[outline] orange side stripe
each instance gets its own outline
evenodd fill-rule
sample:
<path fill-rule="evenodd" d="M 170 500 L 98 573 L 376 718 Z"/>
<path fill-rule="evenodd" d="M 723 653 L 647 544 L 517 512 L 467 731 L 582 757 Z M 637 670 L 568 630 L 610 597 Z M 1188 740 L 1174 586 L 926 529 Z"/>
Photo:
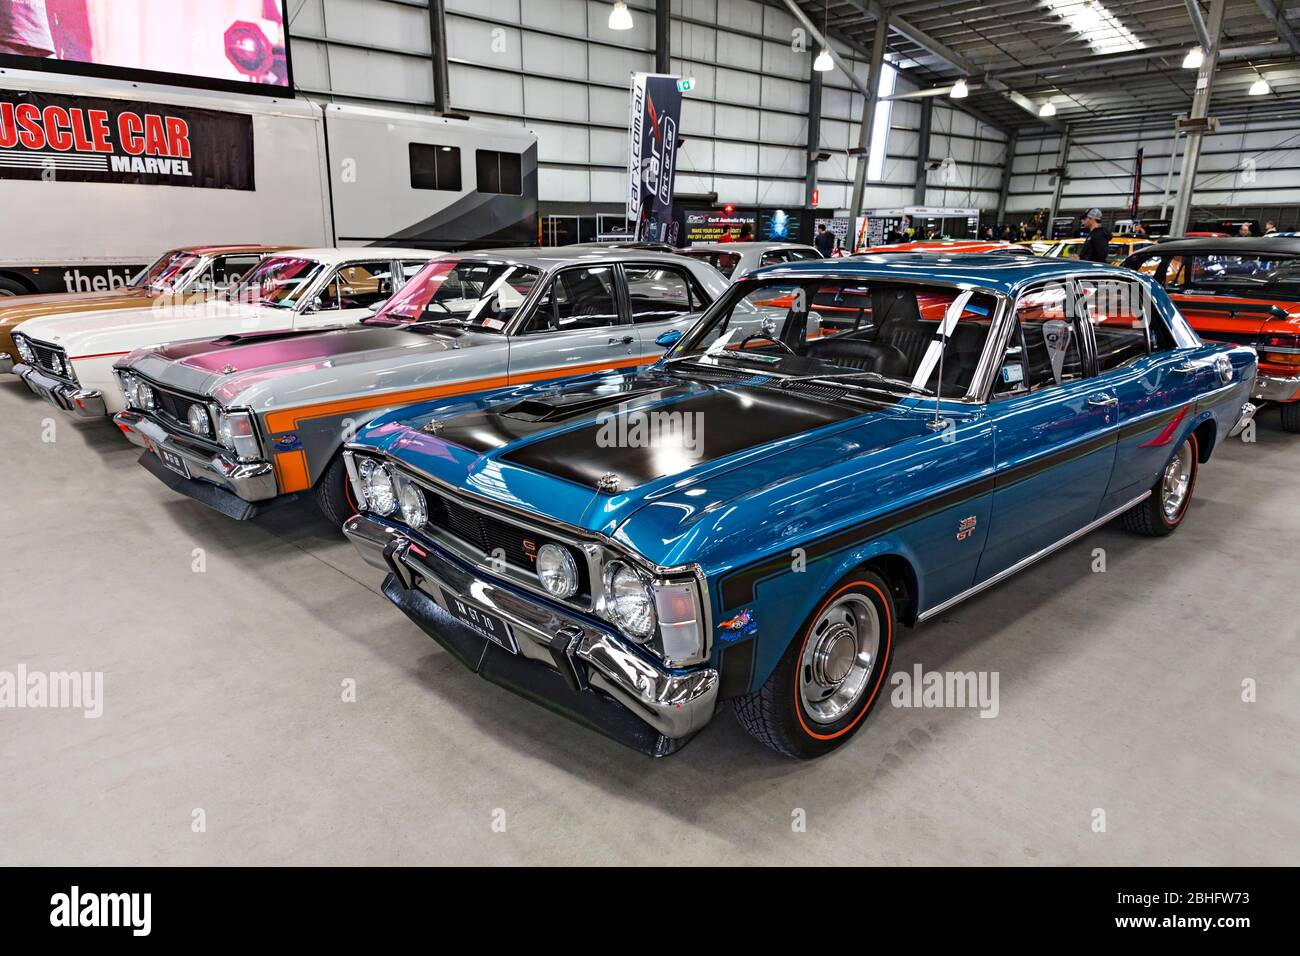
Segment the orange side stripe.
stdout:
<path fill-rule="evenodd" d="M 306 452 L 302 450 L 279 453 L 275 455 L 281 492 L 286 493 L 309 489 L 311 485 L 308 469 Z"/>
<path fill-rule="evenodd" d="M 272 412 L 264 416 L 265 427 L 272 434 L 296 430 L 303 421 L 370 409 L 410 404 L 443 397 L 449 397 L 553 378 L 575 376 L 587 373 L 649 364 L 658 359 L 658 355 L 629 358 L 610 362 L 601 362 L 559 367 L 511 376 L 499 376 L 461 381 L 441 386 L 390 392 L 362 398 L 335 401 Z"/>

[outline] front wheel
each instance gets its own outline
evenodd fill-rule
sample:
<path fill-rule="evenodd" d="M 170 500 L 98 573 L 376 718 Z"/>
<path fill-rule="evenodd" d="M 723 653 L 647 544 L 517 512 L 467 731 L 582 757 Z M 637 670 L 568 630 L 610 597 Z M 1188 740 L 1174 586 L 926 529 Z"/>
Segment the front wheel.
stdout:
<path fill-rule="evenodd" d="M 762 688 L 736 699 L 734 710 L 743 727 L 756 739 L 786 756 L 808 759 L 824 755 L 845 743 L 855 733 L 879 698 L 892 659 L 896 616 L 889 586 L 879 575 L 862 569 L 842 579 L 813 612 Z"/>
<path fill-rule="evenodd" d="M 1147 499 L 1125 512 L 1121 517 L 1124 527 L 1130 531 L 1149 536 L 1164 536 L 1172 533 L 1182 522 L 1194 490 L 1198 469 L 1198 443 L 1194 434 L 1188 436 L 1166 466 Z"/>
<path fill-rule="evenodd" d="M 1300 400 L 1280 404 L 1281 425 L 1285 431 L 1293 433 L 1300 433 Z"/>
<path fill-rule="evenodd" d="M 329 521 L 340 529 L 348 519 L 359 511 L 341 452 L 335 455 L 319 481 L 314 491 L 315 500 L 320 510 Z"/>

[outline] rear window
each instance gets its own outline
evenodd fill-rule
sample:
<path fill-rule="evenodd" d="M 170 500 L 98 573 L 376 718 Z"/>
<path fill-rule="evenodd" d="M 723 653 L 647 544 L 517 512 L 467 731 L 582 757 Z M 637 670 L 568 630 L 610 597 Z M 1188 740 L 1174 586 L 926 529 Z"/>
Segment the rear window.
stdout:
<path fill-rule="evenodd" d="M 726 277 L 730 278 L 739 264 L 741 258 L 739 254 L 712 250 L 698 249 L 685 249 L 683 254 L 708 262 Z"/>

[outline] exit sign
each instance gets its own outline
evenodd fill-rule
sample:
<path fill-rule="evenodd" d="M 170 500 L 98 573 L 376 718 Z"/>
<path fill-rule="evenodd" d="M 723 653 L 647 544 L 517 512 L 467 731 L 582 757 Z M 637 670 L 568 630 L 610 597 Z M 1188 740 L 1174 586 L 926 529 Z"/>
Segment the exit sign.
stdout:
<path fill-rule="evenodd" d="M 693 91 L 695 84 L 695 77 L 688 77 L 683 79 L 679 79 L 676 84 L 678 90 L 683 93 L 687 93 Z"/>
<path fill-rule="evenodd" d="M 815 208 L 819 206 L 819 189 L 815 188 L 811 191 L 811 206 Z"/>

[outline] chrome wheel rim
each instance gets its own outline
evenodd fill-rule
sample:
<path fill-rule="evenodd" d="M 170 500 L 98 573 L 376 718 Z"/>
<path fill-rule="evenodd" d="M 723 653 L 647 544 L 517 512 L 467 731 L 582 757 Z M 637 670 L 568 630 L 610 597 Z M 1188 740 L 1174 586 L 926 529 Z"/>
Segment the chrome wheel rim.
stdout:
<path fill-rule="evenodd" d="M 847 594 L 837 599 L 825 609 L 813 624 L 802 655 L 799 682 L 800 697 L 804 710 L 813 721 L 820 724 L 832 724 L 851 712 L 860 699 L 875 668 L 879 652 L 881 632 L 879 615 L 873 602 L 859 594 Z"/>
<path fill-rule="evenodd" d="M 1184 442 L 1178 453 L 1170 461 L 1166 467 L 1161 483 L 1162 507 L 1166 520 L 1171 521 L 1176 519 L 1183 507 L 1189 494 L 1192 465 L 1192 450 L 1190 442 Z"/>

